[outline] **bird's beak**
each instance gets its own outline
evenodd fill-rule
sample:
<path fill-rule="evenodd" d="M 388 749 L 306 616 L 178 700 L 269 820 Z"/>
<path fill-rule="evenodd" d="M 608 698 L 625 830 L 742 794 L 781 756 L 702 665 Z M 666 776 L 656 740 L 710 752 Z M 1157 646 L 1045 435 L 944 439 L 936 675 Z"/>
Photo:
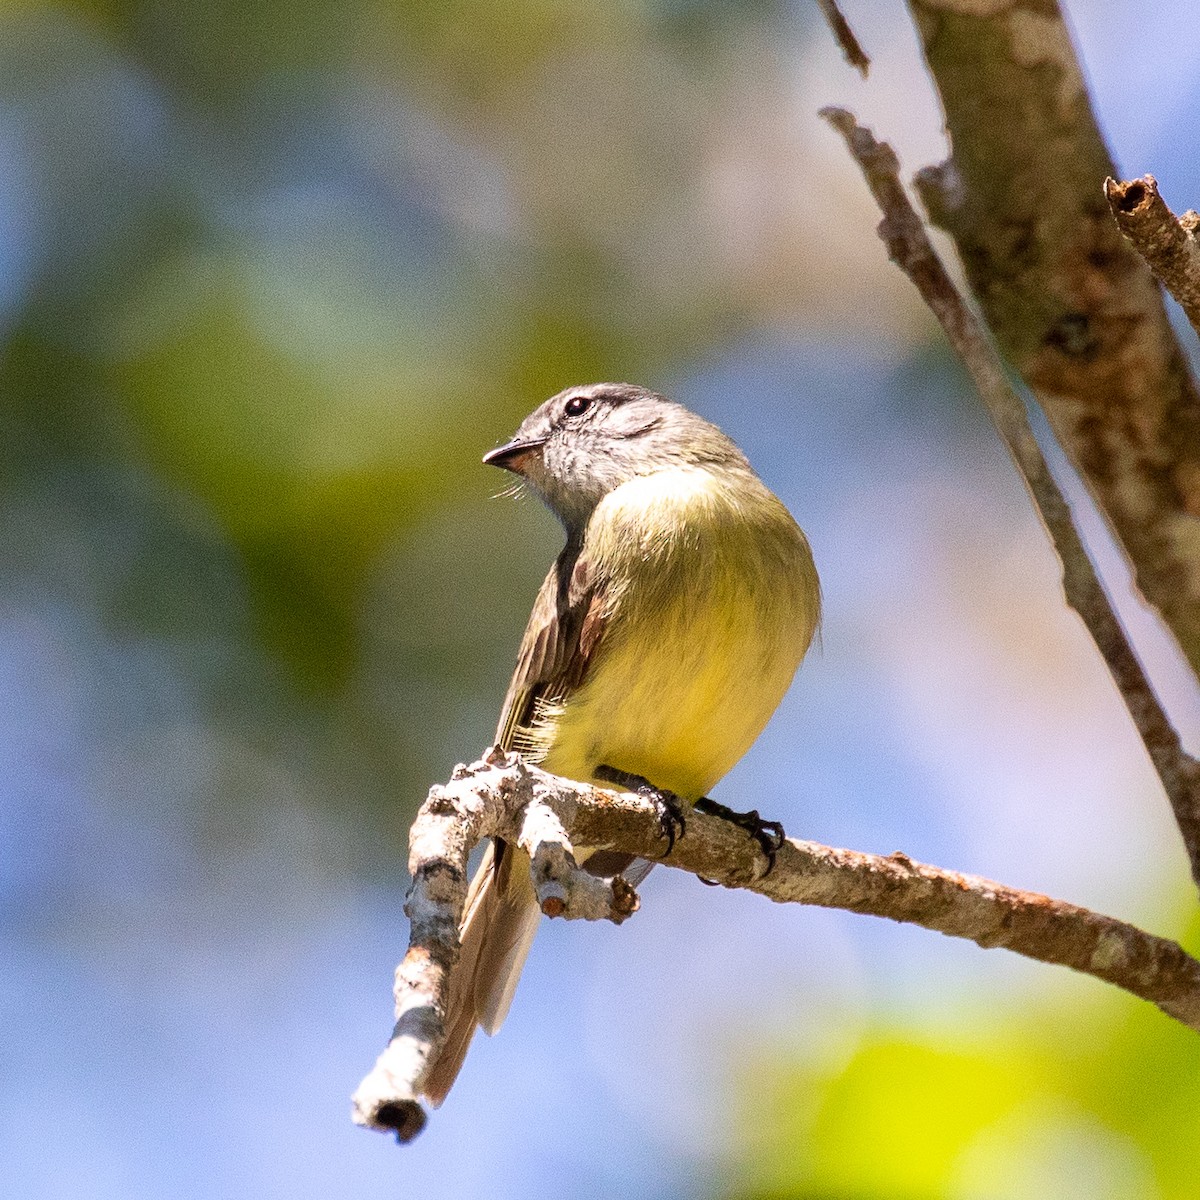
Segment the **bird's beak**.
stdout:
<path fill-rule="evenodd" d="M 506 469 L 521 474 L 524 461 L 531 455 L 541 449 L 545 443 L 544 437 L 534 439 L 517 439 L 490 451 L 482 457 L 483 463 Z"/>

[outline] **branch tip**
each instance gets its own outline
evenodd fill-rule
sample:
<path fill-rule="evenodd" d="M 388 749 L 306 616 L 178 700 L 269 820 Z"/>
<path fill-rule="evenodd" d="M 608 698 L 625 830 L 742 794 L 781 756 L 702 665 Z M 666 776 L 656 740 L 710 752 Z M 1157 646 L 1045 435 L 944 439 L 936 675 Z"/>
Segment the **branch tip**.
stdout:
<path fill-rule="evenodd" d="M 424 1128 L 427 1122 L 427 1115 L 422 1107 L 415 1100 L 387 1102 L 379 1107 L 372 1123 L 373 1127 L 381 1130 L 394 1132 L 397 1142 L 402 1145 L 411 1142 Z"/>
<path fill-rule="evenodd" d="M 1196 237 L 1198 219 L 1191 211 L 1178 219 L 1161 196 L 1154 176 L 1147 175 L 1138 180 L 1118 181 L 1111 178 L 1105 180 L 1105 194 L 1117 227 L 1153 273 L 1181 306 L 1196 332 L 1200 335 L 1200 249 Z"/>
<path fill-rule="evenodd" d="M 1128 214 L 1134 212 L 1147 198 L 1148 188 L 1156 190 L 1156 182 L 1153 177 L 1148 176 L 1143 180 L 1135 180 L 1121 183 L 1108 176 L 1105 182 L 1105 190 L 1109 203 L 1122 213 Z"/>
<path fill-rule="evenodd" d="M 818 0 L 818 4 L 847 62 L 866 80 L 869 73 L 870 61 L 844 15 L 840 10 L 835 0 Z"/>

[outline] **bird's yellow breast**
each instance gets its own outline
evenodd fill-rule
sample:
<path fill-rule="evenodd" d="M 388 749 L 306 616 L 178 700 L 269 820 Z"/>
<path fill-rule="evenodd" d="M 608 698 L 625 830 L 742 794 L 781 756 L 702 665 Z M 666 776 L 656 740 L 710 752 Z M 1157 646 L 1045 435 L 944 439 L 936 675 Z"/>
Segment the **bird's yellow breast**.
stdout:
<path fill-rule="evenodd" d="M 544 765 L 553 772 L 588 781 L 601 764 L 638 775 L 691 801 L 707 793 L 749 748 L 781 700 L 811 640 L 819 617 L 819 585 L 807 541 L 787 510 L 750 471 L 717 475 L 691 466 L 639 477 L 614 490 L 596 507 L 585 532 L 585 548 L 605 586 L 605 627 L 582 686 L 543 718 Z"/>

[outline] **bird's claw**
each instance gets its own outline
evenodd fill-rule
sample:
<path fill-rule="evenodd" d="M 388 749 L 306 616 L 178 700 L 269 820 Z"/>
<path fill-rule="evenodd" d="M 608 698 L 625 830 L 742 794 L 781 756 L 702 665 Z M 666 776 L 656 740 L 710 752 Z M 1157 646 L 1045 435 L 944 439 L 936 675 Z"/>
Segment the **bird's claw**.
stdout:
<path fill-rule="evenodd" d="M 668 857 L 673 849 L 676 839 L 683 836 L 686 826 L 682 802 L 674 793 L 657 788 L 647 783 L 637 788 L 638 795 L 652 803 L 656 809 L 661 835 L 667 840 L 667 848 L 662 857 Z"/>
<path fill-rule="evenodd" d="M 785 841 L 784 829 L 780 822 L 762 819 L 756 809 L 741 814 L 707 797 L 702 797 L 693 805 L 696 811 L 726 820 L 748 833 L 756 840 L 768 864 L 766 874 L 773 870 L 777 853 Z"/>
<path fill-rule="evenodd" d="M 686 826 L 683 801 L 675 793 L 657 787 L 644 777 L 603 764 L 596 768 L 595 777 L 634 792 L 654 806 L 658 819 L 661 835 L 667 840 L 667 848 L 662 858 L 669 856 L 677 839 L 683 836 Z"/>

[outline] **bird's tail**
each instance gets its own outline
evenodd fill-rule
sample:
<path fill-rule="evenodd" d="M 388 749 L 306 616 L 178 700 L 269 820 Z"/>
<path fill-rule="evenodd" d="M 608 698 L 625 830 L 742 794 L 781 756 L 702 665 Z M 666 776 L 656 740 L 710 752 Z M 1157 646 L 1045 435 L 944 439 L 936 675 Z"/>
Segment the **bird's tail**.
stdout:
<path fill-rule="evenodd" d="M 461 953 L 447 986 L 445 1016 L 446 1041 L 425 1082 L 423 1093 L 435 1108 L 443 1102 L 460 1070 L 477 1025 L 493 1035 L 506 1017 L 541 914 L 530 882 L 528 857 L 514 845 L 495 840 L 488 846 L 468 891 L 460 937 Z"/>

